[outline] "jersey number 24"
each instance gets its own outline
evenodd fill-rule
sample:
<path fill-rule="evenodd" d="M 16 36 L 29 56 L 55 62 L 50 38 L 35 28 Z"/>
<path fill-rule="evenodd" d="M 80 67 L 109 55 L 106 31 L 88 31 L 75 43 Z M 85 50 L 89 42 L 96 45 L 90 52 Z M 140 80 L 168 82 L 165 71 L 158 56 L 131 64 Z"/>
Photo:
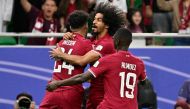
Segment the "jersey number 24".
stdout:
<path fill-rule="evenodd" d="M 65 61 L 63 61 L 62 65 L 58 65 L 56 69 L 56 66 L 55 66 L 57 62 L 58 61 L 55 61 L 54 70 L 54 72 L 61 73 L 61 69 L 63 68 L 68 69 L 68 74 L 71 75 L 72 74 L 72 70 L 74 70 L 74 66 L 70 65 L 72 64 L 67 65 Z M 68 53 L 66 53 L 70 55 L 71 54 L 73 49 L 69 49 Z M 65 49 L 63 48 L 61 48 L 62 52 L 65 53 Z"/>

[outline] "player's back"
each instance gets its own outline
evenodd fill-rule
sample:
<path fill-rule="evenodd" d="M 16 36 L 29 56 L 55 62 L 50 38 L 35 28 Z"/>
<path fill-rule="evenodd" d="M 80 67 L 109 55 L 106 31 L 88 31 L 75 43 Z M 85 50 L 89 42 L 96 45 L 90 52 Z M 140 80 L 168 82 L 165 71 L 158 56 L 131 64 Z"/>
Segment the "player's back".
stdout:
<path fill-rule="evenodd" d="M 98 107 L 98 109 L 108 109 L 106 108 L 113 109 L 138 109 L 137 98 L 137 81 L 140 80 L 147 78 L 146 77 L 146 75 L 144 71 L 144 65 L 142 61 L 138 58 L 137 58 L 128 52 L 126 51 L 120 51 L 116 53 L 109 56 L 106 56 L 102 61 L 103 66 L 106 66 L 106 69 L 104 73 L 103 72 L 104 78 L 104 88 L 105 92 L 103 101 L 102 101 Z"/>
<path fill-rule="evenodd" d="M 81 55 L 81 56 L 86 54 L 86 53 L 92 49 L 91 41 L 87 40 L 79 34 L 74 33 L 76 34 L 76 35 L 74 39 L 72 40 L 62 40 L 59 42 L 59 46 L 61 47 L 62 52 L 69 54 L 76 55 Z M 53 77 L 54 80 L 61 80 L 72 77 L 73 76 L 79 74 L 83 72 L 85 66 L 83 67 L 75 65 L 72 65 L 64 61 L 60 60 L 61 61 L 55 61 Z M 83 87 L 80 85 L 75 85 L 73 86 L 66 86 L 58 88 L 57 90 L 58 90 L 62 89 L 60 90 L 71 88 L 77 88 L 81 89 Z"/>

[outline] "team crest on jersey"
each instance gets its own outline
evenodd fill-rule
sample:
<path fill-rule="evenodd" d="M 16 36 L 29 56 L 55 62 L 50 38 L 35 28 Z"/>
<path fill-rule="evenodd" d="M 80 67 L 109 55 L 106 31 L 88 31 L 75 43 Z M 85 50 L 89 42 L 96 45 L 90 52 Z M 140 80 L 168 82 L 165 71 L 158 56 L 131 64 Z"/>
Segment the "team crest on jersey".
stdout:
<path fill-rule="evenodd" d="M 76 41 L 68 40 L 64 40 L 63 43 L 64 45 L 68 45 L 73 46 L 75 45 Z"/>
<path fill-rule="evenodd" d="M 99 45 L 94 49 L 100 51 L 104 48 L 103 47 L 102 45 Z"/>

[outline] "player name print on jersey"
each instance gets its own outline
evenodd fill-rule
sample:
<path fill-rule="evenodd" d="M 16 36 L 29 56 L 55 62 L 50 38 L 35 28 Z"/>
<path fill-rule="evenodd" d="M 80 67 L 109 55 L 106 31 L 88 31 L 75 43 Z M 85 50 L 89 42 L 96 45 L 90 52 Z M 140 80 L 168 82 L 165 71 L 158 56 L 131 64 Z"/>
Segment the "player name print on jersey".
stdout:
<path fill-rule="evenodd" d="M 121 62 L 121 68 L 127 69 L 130 70 L 136 71 L 136 66 L 137 65 L 124 62 Z"/>
<path fill-rule="evenodd" d="M 64 40 L 62 44 L 66 45 L 73 46 L 75 45 L 76 41 L 68 40 Z"/>

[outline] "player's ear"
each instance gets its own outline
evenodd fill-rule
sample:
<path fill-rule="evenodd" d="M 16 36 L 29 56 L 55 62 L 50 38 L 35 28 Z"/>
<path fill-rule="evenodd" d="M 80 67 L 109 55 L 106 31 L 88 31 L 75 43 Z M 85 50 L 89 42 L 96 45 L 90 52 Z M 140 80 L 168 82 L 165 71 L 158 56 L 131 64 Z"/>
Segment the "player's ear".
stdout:
<path fill-rule="evenodd" d="M 114 45 L 115 49 L 118 49 L 120 41 L 116 38 L 118 37 L 113 36 L 114 41 Z"/>

